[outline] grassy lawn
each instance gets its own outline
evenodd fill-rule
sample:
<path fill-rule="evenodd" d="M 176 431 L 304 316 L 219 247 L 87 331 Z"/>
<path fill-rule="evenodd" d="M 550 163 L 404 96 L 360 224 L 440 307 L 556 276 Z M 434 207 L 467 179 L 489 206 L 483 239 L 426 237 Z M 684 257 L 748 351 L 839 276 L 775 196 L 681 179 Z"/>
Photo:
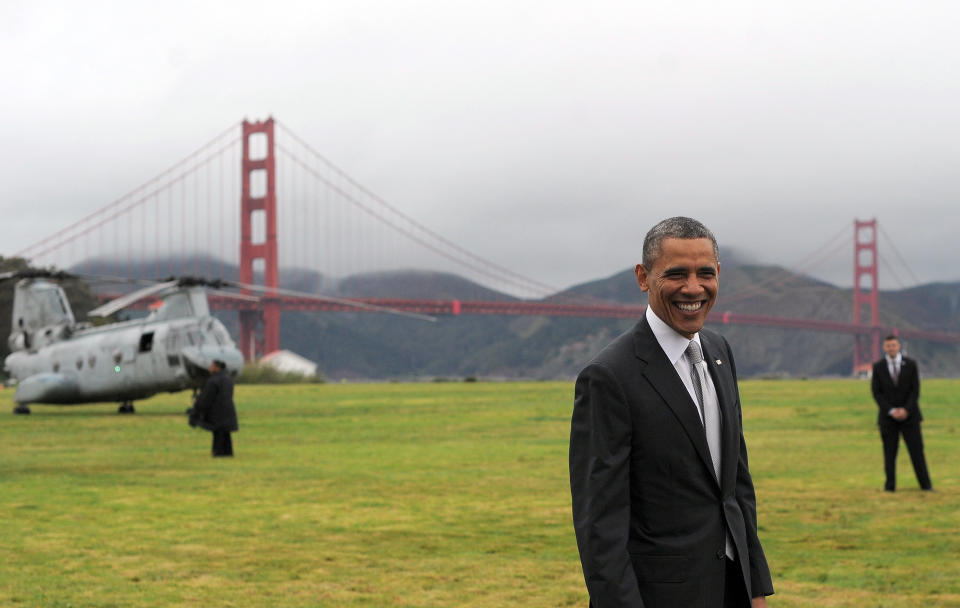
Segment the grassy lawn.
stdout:
<path fill-rule="evenodd" d="M 12 416 L 12 389 L 0 392 L 0 606 L 86 607 L 175 606 L 407 606 L 494 607 L 587 606 L 571 524 L 567 470 L 567 442 L 572 396 L 571 383 L 441 383 L 423 384 L 241 386 L 236 390 L 242 430 L 234 436 L 236 459 L 212 460 L 209 434 L 186 425 L 187 393 L 161 396 L 137 404 L 136 416 L 119 416 L 110 404 L 70 408 L 34 406 L 32 416 Z M 761 532 L 778 591 L 770 606 L 960 606 L 960 465 L 956 456 L 960 441 L 960 381 L 925 380 L 922 393 L 928 461 L 937 493 L 920 493 L 902 448 L 898 493 L 882 493 L 882 453 L 868 384 L 861 381 L 754 381 L 742 383 L 748 444 L 759 497 Z"/>

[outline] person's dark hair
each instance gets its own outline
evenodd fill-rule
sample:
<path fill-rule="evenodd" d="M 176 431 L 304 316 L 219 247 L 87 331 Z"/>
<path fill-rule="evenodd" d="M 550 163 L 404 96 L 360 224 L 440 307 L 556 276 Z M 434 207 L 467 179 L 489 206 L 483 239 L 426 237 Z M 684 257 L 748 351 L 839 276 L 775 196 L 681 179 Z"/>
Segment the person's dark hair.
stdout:
<path fill-rule="evenodd" d="M 644 240 L 642 255 L 642 263 L 649 270 L 660 255 L 663 240 L 667 238 L 694 239 L 707 238 L 712 242 L 715 257 L 719 260 L 717 241 L 711 231 L 698 221 L 687 217 L 678 216 L 663 220 L 650 229 Z"/>
<path fill-rule="evenodd" d="M 226 368 L 226 364 L 224 361 L 220 360 L 213 360 L 213 364 L 220 370 L 224 370 Z"/>
<path fill-rule="evenodd" d="M 892 340 L 895 340 L 899 342 L 899 337 L 893 334 L 889 334 L 891 335 L 887 335 L 884 339 L 884 342 Z"/>

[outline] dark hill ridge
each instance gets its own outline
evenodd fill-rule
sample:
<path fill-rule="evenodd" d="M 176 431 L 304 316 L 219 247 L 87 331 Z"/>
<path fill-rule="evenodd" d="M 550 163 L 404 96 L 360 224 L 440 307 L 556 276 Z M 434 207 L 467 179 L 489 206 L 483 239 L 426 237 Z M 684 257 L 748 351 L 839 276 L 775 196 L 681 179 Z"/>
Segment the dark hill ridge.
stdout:
<path fill-rule="evenodd" d="M 454 274 L 421 270 L 382 271 L 380 272 L 349 276 L 339 282 L 337 287 L 338 295 L 349 297 L 392 297 L 408 299 L 467 300 L 516 300 L 517 298 L 482 286 Z"/>
<path fill-rule="evenodd" d="M 215 258 L 203 256 L 134 261 L 126 261 L 95 259 L 86 260 L 71 267 L 70 271 L 81 275 L 128 278 L 151 280 L 159 280 L 172 276 L 188 275 L 214 279 L 237 281 L 239 277 L 238 267 Z M 285 268 L 280 270 L 279 282 L 281 287 L 288 289 L 309 292 L 313 292 L 319 289 L 329 289 L 334 282 L 314 271 L 298 268 Z M 113 291 L 121 289 L 122 285 L 114 283 L 98 285 L 100 289 Z M 255 273 L 255 279 L 258 284 L 263 284 L 263 272 Z"/>
<path fill-rule="evenodd" d="M 612 338 L 633 326 L 635 320 L 540 317 L 480 316 L 439 317 L 435 324 L 393 315 L 363 313 L 285 313 L 281 327 L 281 344 L 316 362 L 329 378 L 395 379 L 467 376 L 548 379 L 572 379 L 586 361 Z M 813 318 L 846 322 L 852 318 L 852 292 L 778 267 L 753 264 L 727 257 L 722 267 L 720 296 L 714 310 L 795 318 Z M 740 376 L 848 376 L 852 361 L 852 337 L 843 334 L 743 326 L 712 326 L 733 344 Z M 478 299 L 507 300 L 516 299 L 451 274 L 427 271 L 394 271 L 351 276 L 335 282 L 307 269 L 281 269 L 281 286 L 310 292 L 318 285 L 327 284 L 326 293 L 359 297 L 400 297 L 424 299 Z M 960 283 L 937 283 L 904 290 L 880 292 L 881 321 L 895 326 L 960 332 Z M 576 285 L 550 298 L 647 304 L 630 268 L 602 279 Z M 960 376 L 960 350 L 959 346 L 907 340 L 905 349 L 918 360 L 925 375 Z M 236 268 L 208 258 L 195 263 L 207 276 L 236 277 Z M 104 275 L 139 276 L 142 264 L 112 264 Z M 236 332 L 235 316 L 223 314 L 224 321 Z M 174 264 L 158 260 L 153 266 L 160 269 Z"/>

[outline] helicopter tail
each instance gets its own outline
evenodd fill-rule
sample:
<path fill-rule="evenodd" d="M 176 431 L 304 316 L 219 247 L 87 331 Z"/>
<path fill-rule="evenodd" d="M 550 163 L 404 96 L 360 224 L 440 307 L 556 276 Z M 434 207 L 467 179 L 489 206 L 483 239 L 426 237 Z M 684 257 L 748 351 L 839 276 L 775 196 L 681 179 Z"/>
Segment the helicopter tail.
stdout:
<path fill-rule="evenodd" d="M 45 279 L 21 279 L 15 286 L 11 331 L 8 342 L 11 351 L 33 350 L 69 337 L 75 326 L 75 319 L 63 289 L 59 286 Z"/>

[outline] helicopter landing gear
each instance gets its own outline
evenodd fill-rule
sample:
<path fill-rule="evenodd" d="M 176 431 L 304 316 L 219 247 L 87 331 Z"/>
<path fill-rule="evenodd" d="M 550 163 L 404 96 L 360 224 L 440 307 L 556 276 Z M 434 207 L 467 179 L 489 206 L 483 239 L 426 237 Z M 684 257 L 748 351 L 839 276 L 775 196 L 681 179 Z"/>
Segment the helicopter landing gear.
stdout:
<path fill-rule="evenodd" d="M 29 415 L 31 412 L 30 408 L 25 404 L 19 404 L 19 402 L 13 410 L 13 413 L 19 415 Z"/>
<path fill-rule="evenodd" d="M 135 414 L 135 409 L 132 401 L 125 401 L 118 407 L 117 414 Z"/>

